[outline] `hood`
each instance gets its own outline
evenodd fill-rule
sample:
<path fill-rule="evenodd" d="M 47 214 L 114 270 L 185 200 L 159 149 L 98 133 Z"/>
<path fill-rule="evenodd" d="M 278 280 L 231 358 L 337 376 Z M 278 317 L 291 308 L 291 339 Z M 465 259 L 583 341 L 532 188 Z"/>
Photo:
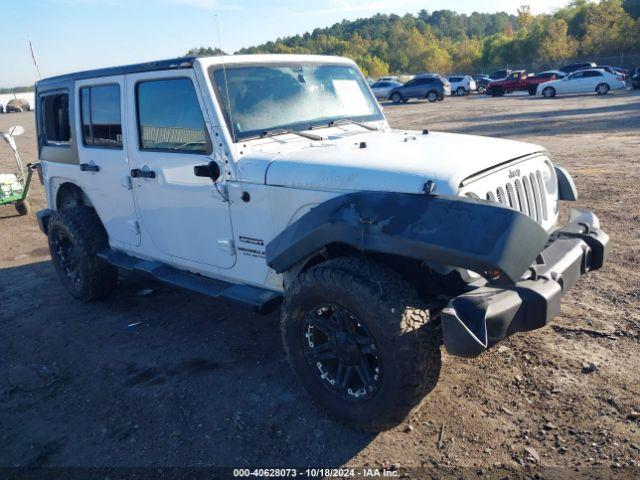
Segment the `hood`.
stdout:
<path fill-rule="evenodd" d="M 345 191 L 378 191 L 412 193 L 422 193 L 424 185 L 429 179 L 435 182 L 435 194 L 457 194 L 460 183 L 468 177 L 501 164 L 544 150 L 541 146 L 516 141 L 450 133 L 386 130 L 336 137 L 321 141 L 311 141 L 292 135 L 260 140 L 252 145 L 244 144 L 239 166 L 239 174 L 242 181 L 294 188 Z"/>

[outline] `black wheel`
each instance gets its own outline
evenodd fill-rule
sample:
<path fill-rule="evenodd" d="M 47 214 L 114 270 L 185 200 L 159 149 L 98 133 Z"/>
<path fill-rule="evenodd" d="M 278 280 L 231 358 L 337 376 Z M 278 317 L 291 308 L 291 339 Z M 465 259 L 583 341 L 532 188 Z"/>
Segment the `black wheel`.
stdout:
<path fill-rule="evenodd" d="M 483 94 L 487 91 L 486 90 L 484 86 L 478 86 L 477 89 L 477 93 L 479 94 Z"/>
<path fill-rule="evenodd" d="M 545 87 L 542 92 L 543 96 L 546 98 L 552 98 L 556 96 L 556 92 L 555 88 L 551 87 Z"/>
<path fill-rule="evenodd" d="M 30 206 L 27 200 L 25 200 L 15 204 L 15 208 L 17 212 L 20 216 L 24 216 L 27 215 L 30 211 Z"/>
<path fill-rule="evenodd" d="M 459 87 L 456 91 L 456 95 L 459 96 L 465 96 L 466 92 L 465 88 L 463 87 Z"/>
<path fill-rule="evenodd" d="M 402 96 L 398 93 L 396 92 L 391 95 L 390 99 L 394 104 L 398 104 L 402 102 L 403 100 Z"/>
<path fill-rule="evenodd" d="M 530 96 L 535 96 L 537 91 L 537 87 L 532 87 L 528 89 L 528 92 Z"/>
<path fill-rule="evenodd" d="M 436 385 L 440 368 L 440 329 L 432 322 L 426 304 L 420 300 L 412 287 L 395 271 L 361 257 L 342 257 L 314 266 L 293 282 L 287 290 L 282 308 L 281 325 L 282 335 L 289 362 L 304 386 L 313 398 L 332 415 L 357 428 L 372 431 L 388 429 L 400 423 Z"/>
<path fill-rule="evenodd" d="M 605 95 L 609 92 L 610 88 L 608 84 L 604 83 L 603 83 L 596 85 L 596 90 L 595 90 L 598 95 Z"/>
<path fill-rule="evenodd" d="M 61 210 L 57 210 L 50 220 L 48 240 L 53 265 L 60 280 L 64 286 L 74 298 L 87 302 L 102 298 L 111 293 L 117 284 L 117 269 L 99 260 L 96 254 L 100 251 L 108 247 L 108 237 L 94 209 L 84 206 L 77 206 Z"/>
<path fill-rule="evenodd" d="M 438 96 L 437 92 L 433 91 L 429 91 L 426 97 L 429 102 L 435 102 L 438 100 Z"/>

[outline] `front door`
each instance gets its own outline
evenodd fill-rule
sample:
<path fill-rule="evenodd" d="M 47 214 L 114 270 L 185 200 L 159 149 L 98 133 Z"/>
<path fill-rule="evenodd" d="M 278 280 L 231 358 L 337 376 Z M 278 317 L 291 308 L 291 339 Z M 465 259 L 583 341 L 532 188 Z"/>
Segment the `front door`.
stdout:
<path fill-rule="evenodd" d="M 141 244 L 133 196 L 128 180 L 129 168 L 126 151 L 131 139 L 122 134 L 126 121 L 123 115 L 126 106 L 124 76 L 114 76 L 105 78 L 77 81 L 74 93 L 76 100 L 76 118 L 81 119 L 76 124 L 75 138 L 77 138 L 82 184 L 109 234 L 109 240 L 135 246 Z"/>
<path fill-rule="evenodd" d="M 209 134 L 201 96 L 192 69 L 126 75 L 127 92 L 132 100 L 127 113 L 129 135 L 136 140 L 129 143 L 129 157 L 132 170 L 132 182 L 144 243 L 149 242 L 172 259 L 176 264 L 211 266 L 230 268 L 235 263 L 229 207 L 224 194 L 224 172 L 216 185 L 211 178 L 195 176 L 194 168 L 216 160 L 217 156 Z"/>

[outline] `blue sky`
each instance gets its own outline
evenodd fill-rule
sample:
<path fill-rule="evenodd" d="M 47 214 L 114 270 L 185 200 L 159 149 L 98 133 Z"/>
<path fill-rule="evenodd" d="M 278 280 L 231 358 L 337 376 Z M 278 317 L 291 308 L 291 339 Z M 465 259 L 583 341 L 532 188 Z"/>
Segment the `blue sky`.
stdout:
<path fill-rule="evenodd" d="M 180 56 L 194 46 L 219 46 L 216 14 L 219 22 L 223 50 L 232 52 L 240 48 L 330 25 L 345 18 L 352 19 L 370 16 L 376 13 L 415 13 L 424 8 L 430 11 L 446 8 L 467 13 L 477 10 L 486 12 L 503 11 L 514 13 L 523 1 L 500 0 L 371 0 L 316 0 L 310 1 L 288 0 L 70 0 L 2 0 L 0 37 L 1 53 L 0 87 L 32 84 L 37 79 L 28 48 L 28 37 L 33 41 L 43 77 L 73 71 Z M 564 5 L 568 0 L 529 0 L 535 13 L 546 12 Z"/>

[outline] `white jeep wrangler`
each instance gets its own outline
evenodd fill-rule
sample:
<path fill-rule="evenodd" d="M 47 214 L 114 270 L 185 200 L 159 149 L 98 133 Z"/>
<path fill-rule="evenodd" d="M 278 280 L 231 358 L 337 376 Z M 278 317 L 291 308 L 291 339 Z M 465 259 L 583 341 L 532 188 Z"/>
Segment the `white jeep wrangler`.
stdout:
<path fill-rule="evenodd" d="M 49 208 L 38 213 L 39 226 L 48 237 L 53 264 L 65 288 L 78 300 L 91 301 L 109 295 L 117 286 L 118 268 L 143 272 L 165 282 L 213 296 L 236 300 L 264 312 L 280 306 L 282 336 L 290 363 L 311 395 L 332 414 L 359 428 L 379 430 L 397 425 L 435 385 L 439 375 L 441 343 L 452 355 L 474 357 L 513 333 L 542 327 L 559 313 L 561 297 L 584 273 L 601 267 L 607 256 L 608 238 L 593 213 L 573 209 L 567 226 L 557 226 L 559 200 L 576 200 L 575 186 L 566 171 L 552 164 L 542 146 L 512 141 L 425 131 L 391 130 L 365 79 L 350 59 L 317 56 L 261 55 L 173 60 L 77 73 L 37 82 L 37 120 L 39 152 Z"/>

